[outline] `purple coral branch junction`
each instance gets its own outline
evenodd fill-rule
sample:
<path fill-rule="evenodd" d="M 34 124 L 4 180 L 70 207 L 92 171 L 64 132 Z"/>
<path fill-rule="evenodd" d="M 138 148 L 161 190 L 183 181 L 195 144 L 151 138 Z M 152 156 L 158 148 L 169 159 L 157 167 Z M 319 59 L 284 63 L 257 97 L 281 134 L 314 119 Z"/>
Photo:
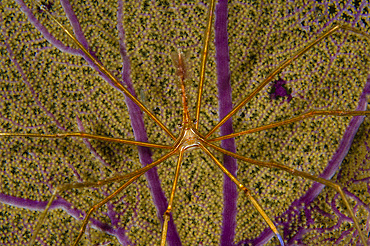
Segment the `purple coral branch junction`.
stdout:
<path fill-rule="evenodd" d="M 30 21 L 44 36 L 49 42 L 59 49 L 67 53 L 80 55 L 87 61 L 92 68 L 99 72 L 98 67 L 84 54 L 81 51 L 65 46 L 58 40 L 41 24 L 22 0 L 17 0 L 22 10 L 28 17 Z M 157 215 L 161 222 L 163 222 L 163 215 L 167 208 L 167 200 L 161 187 L 156 167 L 155 167 L 145 173 L 153 199 L 153 202 L 157 209 Z M 148 138 L 144 124 L 143 114 L 140 108 L 134 103 L 130 99 L 126 98 L 126 102 L 128 109 L 135 138 L 137 141 L 148 142 Z M 124 42 L 124 31 L 122 23 L 118 22 L 117 27 L 120 39 L 120 53 L 122 57 L 122 81 L 119 81 L 126 86 L 132 95 L 136 96 L 131 79 L 130 74 L 131 69 Z M 78 19 L 70 5 L 69 1 L 63 0 L 62 4 L 67 16 L 71 23 L 77 39 L 89 50 L 88 43 L 81 29 Z M 46 202 L 37 202 L 15 197 L 3 196 L 0 201 L 22 207 L 30 207 L 29 203 L 33 205 L 31 209 L 40 209 L 40 204 L 46 207 Z M 107 232 L 112 235 L 115 235 L 122 244 L 131 244 L 126 235 L 126 231 L 121 228 L 114 230 L 107 230 L 107 225 L 103 226 L 101 222 L 91 219 L 91 225 Z M 181 245 L 180 239 L 171 215 L 168 228 L 167 241 L 169 245 Z M 139 157 L 143 167 L 153 162 L 152 154 L 149 148 L 143 147 L 138 147 Z M 52 203 L 51 208 L 62 208 L 68 212 L 70 211 L 65 207 L 71 207 L 72 203 L 61 207 L 56 204 L 61 202 L 57 200 Z M 123 9 L 123 2 L 119 0 L 119 5 L 117 13 L 117 18 L 122 19 Z M 100 74 L 110 85 L 114 86 L 105 74 Z M 109 213 L 115 213 L 108 205 Z M 73 216 L 75 214 L 69 213 Z M 99 60 L 96 56 L 95 59 Z"/>

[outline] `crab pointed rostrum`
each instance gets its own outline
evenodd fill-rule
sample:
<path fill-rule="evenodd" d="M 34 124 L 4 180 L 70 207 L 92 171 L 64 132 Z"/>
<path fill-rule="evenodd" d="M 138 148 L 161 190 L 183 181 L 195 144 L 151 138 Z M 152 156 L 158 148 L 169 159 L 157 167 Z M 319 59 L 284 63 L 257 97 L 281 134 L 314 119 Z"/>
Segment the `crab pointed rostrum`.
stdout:
<path fill-rule="evenodd" d="M 56 188 L 61 185 L 106 180 L 121 174 L 128 174 L 163 157 L 169 151 L 125 144 L 146 142 L 165 146 L 189 148 L 182 159 L 166 239 L 168 245 L 280 245 L 279 240 L 288 245 L 361 245 L 360 237 L 338 193 L 322 185 L 278 170 L 259 167 L 223 155 L 200 142 L 211 129 L 285 60 L 336 24 L 354 27 L 369 34 L 368 0 L 276 1 L 217 1 L 213 21 L 207 22 L 208 1 L 55 0 L 42 2 L 47 8 L 43 11 L 32 0 L 0 0 L 0 133 L 66 135 L 79 132 L 123 140 L 116 143 L 77 137 L 54 138 L 0 137 L 0 245 L 24 245 L 28 243 L 38 219 Z M 341 186 L 365 235 L 369 230 L 370 121 L 362 116 L 344 117 L 322 115 L 285 125 L 228 139 L 220 137 L 288 120 L 311 111 L 366 111 L 370 89 L 369 42 L 364 36 L 346 31 L 339 31 L 323 40 L 283 70 L 248 103 L 207 139 L 224 139 L 212 143 L 240 156 L 262 162 L 275 162 L 335 182 Z M 149 171 L 122 191 L 118 196 L 92 214 L 79 244 L 87 245 L 151 245 L 160 243 L 163 220 L 174 182 L 177 160 L 175 155 Z M 77 236 L 86 213 L 92 206 L 112 194 L 122 183 L 113 183 L 99 187 L 67 190 L 57 195 L 36 238 L 36 243 L 43 245 L 71 245 Z M 46 10 L 70 31 L 90 54 L 101 64 L 169 130 L 169 135 L 125 95 L 47 15 Z M 276 226 L 282 240 L 278 239 L 245 195 L 214 161 L 219 162 L 244 185 Z M 170 57 L 179 50 L 187 54 L 186 93 L 188 113 L 181 107 L 184 97 L 179 86 L 178 71 Z M 203 52 L 205 29 L 212 27 L 207 57 Z M 284 81 L 285 95 L 272 97 L 279 80 Z M 203 82 L 202 94 L 198 96 L 200 77 Z M 202 100 L 197 114 L 197 96 Z M 201 62 L 203 56 L 208 58 L 206 63 Z"/>

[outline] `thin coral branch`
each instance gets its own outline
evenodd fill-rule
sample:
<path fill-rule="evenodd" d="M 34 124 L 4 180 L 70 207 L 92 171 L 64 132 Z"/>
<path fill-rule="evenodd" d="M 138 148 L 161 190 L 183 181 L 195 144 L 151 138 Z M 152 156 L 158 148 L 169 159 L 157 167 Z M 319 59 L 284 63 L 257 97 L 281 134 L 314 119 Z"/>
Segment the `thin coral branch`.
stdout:
<path fill-rule="evenodd" d="M 77 189 L 89 187 L 99 187 L 104 185 L 129 179 L 125 184 L 120 187 L 113 193 L 97 204 L 92 207 L 89 211 L 85 218 L 78 237 L 76 240 L 74 245 L 78 245 L 77 244 L 86 228 L 87 222 L 93 211 L 94 211 L 99 207 L 103 205 L 107 202 L 113 198 L 121 191 L 125 188 L 135 180 L 142 175 L 152 168 L 158 165 L 176 153 L 176 149 L 171 151 L 152 163 L 144 167 L 132 172 L 128 174 L 121 175 L 117 175 L 111 178 L 94 182 L 87 182 L 67 184 L 59 186 L 54 191 L 52 196 L 49 200 L 43 212 L 40 216 L 36 225 L 32 236 L 29 245 L 33 245 L 39 232 L 52 203 L 58 194 L 64 191 L 72 189 Z"/>
<path fill-rule="evenodd" d="M 67 35 L 83 52 L 99 69 L 99 71 L 108 77 L 110 81 L 138 106 L 164 130 L 171 138 L 175 140 L 176 138 L 168 128 L 153 114 L 135 97 L 114 77 L 108 69 L 104 66 L 92 55 L 90 53 L 80 42 L 74 35 L 55 18 L 49 11 L 46 6 L 43 5 L 37 1 L 35 1 L 38 6 L 64 31 Z"/>
<path fill-rule="evenodd" d="M 222 153 L 233 157 L 246 162 L 259 166 L 270 168 L 276 168 L 284 171 L 296 176 L 302 177 L 310 180 L 318 182 L 332 188 L 337 191 L 340 195 L 351 217 L 360 236 L 361 241 L 363 245 L 367 245 L 367 241 L 353 212 L 353 208 L 349 203 L 347 198 L 341 186 L 329 180 L 324 179 L 320 177 L 301 171 L 286 166 L 275 162 L 265 162 L 252 159 L 248 158 L 226 150 L 222 148 L 204 141 L 203 143 L 209 146 Z"/>

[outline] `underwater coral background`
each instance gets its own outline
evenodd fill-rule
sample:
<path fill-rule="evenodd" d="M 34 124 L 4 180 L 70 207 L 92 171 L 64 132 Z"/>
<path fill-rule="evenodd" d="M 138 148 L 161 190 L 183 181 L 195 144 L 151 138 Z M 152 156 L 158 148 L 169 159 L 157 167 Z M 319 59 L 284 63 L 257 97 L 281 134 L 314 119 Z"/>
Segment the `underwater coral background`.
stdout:
<path fill-rule="evenodd" d="M 33 1 L 5 0 L 0 2 L 0 55 L 0 132 L 57 133 L 83 131 L 107 136 L 172 145 L 172 139 L 144 114 L 107 80 L 55 23 L 42 12 Z M 208 2 L 198 1 L 84 1 L 52 0 L 44 3 L 58 20 L 76 35 L 79 41 L 130 90 L 176 135 L 181 121 L 181 106 L 175 69 L 170 55 L 179 48 L 187 53 L 189 65 L 188 94 L 194 118 L 202 48 Z M 335 24 L 348 24 L 369 34 L 369 1 L 217 1 L 200 120 L 200 133 L 206 133 L 235 105 L 256 88 L 275 67 Z M 0 139 L 0 245 L 22 245 L 29 241 L 38 218 L 56 187 L 66 183 L 100 180 L 121 173 L 128 173 L 159 158 L 164 151 L 75 138 L 53 139 L 8 137 Z M 358 34 L 341 30 L 311 49 L 285 69 L 214 136 L 240 131 L 293 117 L 313 109 L 366 110 L 369 90 L 369 40 Z M 264 161 L 275 161 L 334 181 L 343 186 L 365 234 L 369 235 L 369 180 L 370 176 L 369 143 L 370 121 L 363 117 L 318 117 L 301 122 L 224 141 L 222 146 L 247 157 Z M 187 155 L 182 167 L 168 238 L 168 245 L 278 245 L 277 239 L 248 201 L 206 156 L 196 149 Z M 218 158 L 248 187 L 277 226 L 287 245 L 360 245 L 358 234 L 339 197 L 333 190 L 278 170 L 258 167 L 217 154 Z M 176 160 L 172 158 L 153 169 L 93 215 L 80 245 L 158 245 L 160 237 L 162 217 L 173 181 Z M 64 192 L 54 201 L 37 239 L 39 245 L 70 245 L 76 237 L 87 209 L 117 189 L 118 183 L 99 188 L 75 189 Z"/>

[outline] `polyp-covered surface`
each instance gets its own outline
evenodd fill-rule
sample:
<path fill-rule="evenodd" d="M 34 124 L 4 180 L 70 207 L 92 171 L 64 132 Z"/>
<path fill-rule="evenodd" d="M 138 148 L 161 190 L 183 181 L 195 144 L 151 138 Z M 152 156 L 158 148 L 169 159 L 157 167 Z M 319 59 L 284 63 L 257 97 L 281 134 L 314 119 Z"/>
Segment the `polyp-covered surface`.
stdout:
<path fill-rule="evenodd" d="M 173 140 L 134 105 L 126 102 L 123 94 L 107 82 L 53 21 L 38 9 L 34 2 L 4 0 L 0 4 L 0 49 L 1 53 L 0 80 L 0 132 L 55 133 L 83 131 L 103 135 L 171 145 Z M 176 73 L 170 55 L 179 48 L 188 54 L 189 70 L 188 91 L 191 114 L 194 118 L 202 42 L 208 3 L 199 2 L 149 1 L 60 1 L 44 2 L 55 17 L 77 36 L 81 43 L 148 107 L 176 136 L 182 117 Z M 205 134 L 235 105 L 256 87 L 281 62 L 337 23 L 346 23 L 368 33 L 369 7 L 367 1 L 319 2 L 315 1 L 263 3 L 259 1 L 242 2 L 236 1 L 219 1 L 216 6 L 214 31 L 207 65 L 205 86 L 199 124 L 201 133 Z M 60 184 L 104 179 L 118 173 L 128 173 L 159 158 L 165 151 L 71 138 L 55 140 L 27 138 L 1 138 L 0 242 L 5 245 L 22 245 L 29 240 L 38 217 L 56 187 Z M 212 137 L 244 130 L 293 117 L 312 109 L 365 110 L 369 88 L 369 41 L 357 34 L 340 31 L 310 50 L 280 73 L 275 80 L 282 80 L 287 93 L 276 96 L 273 82 L 265 88 Z M 224 141 L 221 146 L 242 155 L 263 161 L 275 161 L 309 173 L 332 179 L 344 187 L 365 234 L 369 231 L 368 217 L 369 213 L 369 121 L 361 122 L 363 118 L 317 117 L 306 121 Z M 256 211 L 240 192 L 200 150 L 194 150 L 185 156 L 174 204 L 173 217 L 169 227 L 168 245 L 211 245 L 278 244 L 277 240 Z M 249 188 L 278 228 L 287 245 L 359 245 L 358 234 L 338 195 L 330 189 L 282 172 L 258 167 L 215 154 Z M 172 158 L 141 178 L 92 216 L 82 244 L 151 245 L 160 243 L 161 222 L 174 175 L 176 159 Z M 37 240 L 38 244 L 69 245 L 75 239 L 86 211 L 119 186 L 115 184 L 97 188 L 66 191 L 55 200 Z"/>

